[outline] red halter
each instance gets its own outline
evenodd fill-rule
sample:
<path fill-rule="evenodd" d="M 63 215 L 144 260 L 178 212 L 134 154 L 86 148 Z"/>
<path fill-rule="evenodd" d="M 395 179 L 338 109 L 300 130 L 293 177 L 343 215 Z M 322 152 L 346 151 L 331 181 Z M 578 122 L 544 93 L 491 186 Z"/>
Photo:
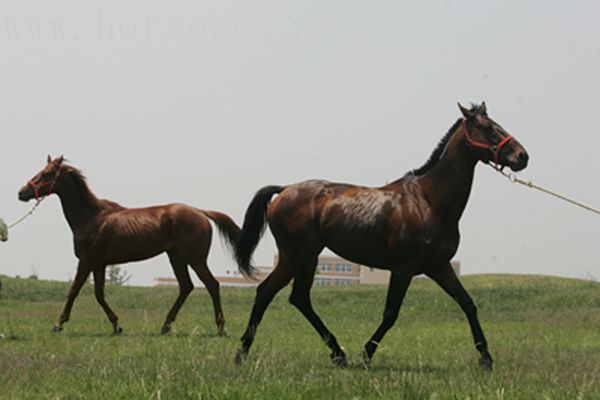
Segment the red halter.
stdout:
<path fill-rule="evenodd" d="M 467 120 L 463 118 L 463 123 L 464 129 L 466 133 L 467 142 L 469 146 L 491 151 L 494 159 L 493 164 L 493 168 L 499 171 L 504 167 L 500 165 L 498 161 L 500 152 L 503 146 L 513 139 L 513 136 L 509 134 L 505 137 L 498 143 L 494 145 L 477 141 L 472 138 L 467 127 Z M 488 160 L 483 162 L 488 163 Z"/>
<path fill-rule="evenodd" d="M 50 188 L 47 195 L 42 196 L 42 198 L 50 194 L 54 186 L 55 185 L 60 174 L 60 172 L 57 172 L 54 177 L 50 180 L 36 184 L 33 180 L 28 180 L 28 184 L 33 188 L 35 197 L 38 202 L 40 201 L 40 197 L 39 192 L 40 189 L 46 186 L 50 186 Z"/>

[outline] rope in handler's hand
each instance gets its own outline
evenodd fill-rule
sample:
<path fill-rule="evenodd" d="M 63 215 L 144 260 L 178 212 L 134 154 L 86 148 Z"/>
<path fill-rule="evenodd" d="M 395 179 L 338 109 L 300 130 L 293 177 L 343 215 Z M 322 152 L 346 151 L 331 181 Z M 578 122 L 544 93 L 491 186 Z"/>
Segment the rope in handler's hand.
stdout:
<path fill-rule="evenodd" d="M 507 178 L 512 183 L 518 183 L 530 188 L 536 189 L 542 192 L 550 195 L 582 208 L 592 212 L 596 214 L 600 215 L 600 210 L 594 208 L 552 191 L 548 189 L 542 187 L 535 184 L 530 180 L 526 181 L 519 178 L 513 173 L 507 173 L 501 170 L 497 171 Z"/>
<path fill-rule="evenodd" d="M 8 227 L 4 220 L 1 217 L 0 219 L 0 240 L 3 241 L 7 241 L 8 239 Z"/>

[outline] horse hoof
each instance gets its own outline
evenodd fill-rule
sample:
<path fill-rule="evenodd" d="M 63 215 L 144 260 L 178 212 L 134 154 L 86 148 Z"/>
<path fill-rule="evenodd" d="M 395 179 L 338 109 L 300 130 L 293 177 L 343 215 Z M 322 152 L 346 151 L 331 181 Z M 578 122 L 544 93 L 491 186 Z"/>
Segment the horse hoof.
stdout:
<path fill-rule="evenodd" d="M 490 371 L 491 372 L 493 368 L 493 362 L 491 358 L 489 357 L 481 357 L 479 360 L 479 364 L 482 369 L 486 371 Z"/>
<path fill-rule="evenodd" d="M 162 335 L 166 335 L 170 333 L 171 329 L 169 326 L 166 325 L 161 328 L 161 333 Z"/>
<path fill-rule="evenodd" d="M 236 353 L 235 358 L 234 356 L 234 361 L 236 365 L 241 365 L 245 360 L 247 357 L 247 352 L 241 349 L 239 349 Z"/>
<path fill-rule="evenodd" d="M 55 325 L 55 327 L 54 325 L 51 331 L 53 333 L 59 333 L 63 331 L 63 327 L 59 325 Z"/>
<path fill-rule="evenodd" d="M 331 360 L 334 364 L 335 365 L 339 367 L 347 367 L 348 365 L 347 359 L 345 354 L 344 353 L 336 354 L 332 353 L 330 356 Z"/>
<path fill-rule="evenodd" d="M 227 333 L 223 330 L 221 330 L 218 332 L 218 336 L 221 337 L 227 337 Z"/>
<path fill-rule="evenodd" d="M 113 335 L 119 335 L 123 332 L 123 328 L 119 326 L 118 325 L 115 329 L 114 327 Z"/>

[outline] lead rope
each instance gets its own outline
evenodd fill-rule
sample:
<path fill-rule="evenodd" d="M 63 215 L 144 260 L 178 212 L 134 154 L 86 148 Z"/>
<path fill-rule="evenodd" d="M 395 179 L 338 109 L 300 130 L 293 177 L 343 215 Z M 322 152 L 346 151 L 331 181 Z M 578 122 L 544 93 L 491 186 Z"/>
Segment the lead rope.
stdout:
<path fill-rule="evenodd" d="M 26 214 L 19 219 L 13 223 L 7 226 L 7 229 L 11 229 L 16 226 L 27 218 L 31 215 L 33 214 L 33 213 L 39 205 L 44 199 L 46 197 L 41 197 L 35 204 Z"/>
<path fill-rule="evenodd" d="M 535 184 L 530 180 L 526 181 L 519 178 L 513 173 L 507 173 L 501 170 L 496 170 L 501 174 L 507 178 L 511 183 L 518 183 L 527 187 L 530 188 L 536 189 L 542 192 L 555 197 L 579 207 L 592 212 L 596 214 L 600 215 L 600 210 L 594 208 L 552 191 L 548 189 L 542 187 Z"/>
<path fill-rule="evenodd" d="M 34 188 L 35 194 L 36 202 L 32 208 L 22 217 L 13 223 L 7 226 L 0 217 L 0 238 L 2 241 L 6 241 L 8 237 L 8 230 L 13 228 L 23 221 L 32 214 L 44 199 L 51 193 L 53 188 L 57 181 L 61 171 L 60 169 L 55 172 L 54 178 L 50 181 L 47 181 L 36 184 L 32 180 L 28 180 L 27 184 Z M 39 189 L 50 184 L 50 188 L 47 194 L 40 197 L 39 194 Z"/>
<path fill-rule="evenodd" d="M 7 225 L 1 217 L 0 220 L 0 241 L 8 241 L 8 231 L 16 226 L 23 221 L 28 217 L 33 214 L 35 210 L 43 200 L 45 196 L 37 201 L 33 207 L 24 215 L 12 224 Z"/>

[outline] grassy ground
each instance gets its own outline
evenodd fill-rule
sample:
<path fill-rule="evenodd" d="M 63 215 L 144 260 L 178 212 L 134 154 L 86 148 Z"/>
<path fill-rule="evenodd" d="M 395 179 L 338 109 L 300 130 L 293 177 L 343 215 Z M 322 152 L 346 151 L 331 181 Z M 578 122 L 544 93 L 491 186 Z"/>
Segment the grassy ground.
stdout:
<path fill-rule="evenodd" d="M 283 291 L 268 309 L 247 363 L 235 366 L 232 360 L 248 317 L 254 294 L 254 289 L 221 289 L 229 337 L 217 337 L 208 295 L 202 288 L 194 291 L 181 311 L 171 334 L 165 337 L 158 334 L 164 317 L 176 295 L 176 288 L 108 287 L 107 299 L 120 316 L 125 332 L 119 337 L 110 336 L 111 326 L 93 297 L 91 287 L 87 286 L 76 303 L 71 320 L 61 334 L 51 334 L 50 330 L 62 308 L 68 285 L 63 283 L 3 278 L 4 289 L 0 296 L 0 332 L 6 337 L 0 340 L 0 398 L 173 399 L 187 398 L 276 399 L 378 399 L 549 399 L 600 398 L 600 283 L 534 276 L 469 276 L 462 280 L 474 299 L 496 363 L 493 373 L 480 371 L 467 322 L 459 308 L 429 280 L 416 280 L 410 288 L 398 321 L 385 338 L 367 371 L 359 367 L 359 356 L 363 345 L 380 322 L 385 294 L 385 287 L 314 288 L 313 295 L 315 307 L 350 356 L 350 366 L 341 370 L 330 363 L 327 350 L 308 323 L 287 301 L 288 290 Z"/>

